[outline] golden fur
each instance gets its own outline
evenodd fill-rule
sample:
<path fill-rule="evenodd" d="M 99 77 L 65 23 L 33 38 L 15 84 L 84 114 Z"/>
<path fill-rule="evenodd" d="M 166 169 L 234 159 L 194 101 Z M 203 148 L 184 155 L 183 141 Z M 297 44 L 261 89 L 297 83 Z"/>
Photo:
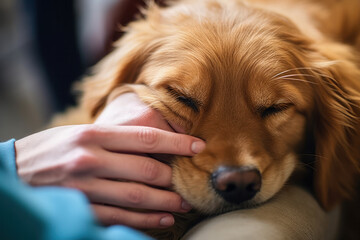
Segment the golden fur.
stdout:
<path fill-rule="evenodd" d="M 115 43 L 114 51 L 97 65 L 93 75 L 86 79 L 82 87 L 84 92 L 80 106 L 71 113 L 90 121 L 99 114 L 111 97 L 129 91 L 135 91 L 144 102 L 161 112 L 166 119 L 183 127 L 187 133 L 204 139 L 207 143 L 206 150 L 194 157 L 178 157 L 173 163 L 173 182 L 176 190 L 201 213 L 214 214 L 240 207 L 251 207 L 262 203 L 274 196 L 297 170 L 303 168 L 312 170 L 314 192 L 320 204 L 326 209 L 330 209 L 345 198 L 351 198 L 354 189 L 356 178 L 360 171 L 360 53 L 360 26 L 360 1 L 344 0 L 301 1 L 289 0 L 181 0 L 168 3 L 169 7 L 161 8 L 150 2 L 144 17 L 127 26 L 125 36 Z M 254 166 L 260 171 L 262 178 L 262 187 L 255 197 L 239 205 L 229 204 L 216 194 L 209 183 L 210 174 L 220 165 L 239 166 Z"/>

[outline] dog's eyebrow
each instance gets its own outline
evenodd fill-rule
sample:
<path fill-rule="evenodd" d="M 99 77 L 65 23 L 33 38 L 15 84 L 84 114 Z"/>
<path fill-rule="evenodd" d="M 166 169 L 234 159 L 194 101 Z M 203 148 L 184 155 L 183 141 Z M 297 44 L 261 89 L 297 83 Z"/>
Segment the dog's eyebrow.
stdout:
<path fill-rule="evenodd" d="M 187 95 L 180 92 L 180 90 L 176 90 L 176 89 L 170 86 L 166 86 L 166 90 L 172 95 L 176 98 L 176 100 L 191 108 L 195 113 L 199 113 L 199 108 L 202 104 L 198 101 L 192 97 L 187 96 Z"/>

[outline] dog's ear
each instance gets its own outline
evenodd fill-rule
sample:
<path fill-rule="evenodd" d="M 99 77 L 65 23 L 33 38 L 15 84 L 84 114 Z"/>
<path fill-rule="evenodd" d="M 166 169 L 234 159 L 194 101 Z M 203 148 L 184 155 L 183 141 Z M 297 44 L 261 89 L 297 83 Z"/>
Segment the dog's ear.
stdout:
<path fill-rule="evenodd" d="M 143 11 L 147 20 L 141 19 L 129 24 L 125 29 L 125 35 L 114 44 L 114 50 L 96 65 L 93 69 L 93 73 L 82 82 L 79 87 L 83 94 L 80 103 L 83 108 L 93 117 L 97 115 L 105 105 L 109 94 L 117 87 L 122 84 L 135 82 L 144 65 L 149 57 L 161 44 L 161 29 L 157 28 L 159 19 L 159 7 L 150 2 L 148 7 L 152 11 Z"/>
<path fill-rule="evenodd" d="M 317 84 L 314 84 L 315 105 L 314 118 L 314 134 L 316 145 L 315 153 L 316 157 L 314 179 L 315 177 L 315 192 L 320 203 L 326 210 L 330 209 L 342 200 L 350 197 L 354 190 L 356 178 L 360 171 L 360 71 L 356 63 L 358 60 L 351 49 L 342 45 L 328 44 L 330 45 L 323 45 L 317 49 L 325 59 L 314 63 L 317 77 Z"/>

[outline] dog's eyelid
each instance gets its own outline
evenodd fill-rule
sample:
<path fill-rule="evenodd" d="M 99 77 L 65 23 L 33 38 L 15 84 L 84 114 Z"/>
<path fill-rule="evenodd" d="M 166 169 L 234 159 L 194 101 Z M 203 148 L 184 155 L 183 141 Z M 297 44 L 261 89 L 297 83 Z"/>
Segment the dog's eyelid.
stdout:
<path fill-rule="evenodd" d="M 293 106 L 293 103 L 285 102 L 278 101 L 278 102 L 273 104 L 269 106 L 264 106 L 258 107 L 258 111 L 260 114 L 262 118 L 266 118 L 269 116 L 274 115 L 281 112 L 286 110 Z"/>
<path fill-rule="evenodd" d="M 187 94 L 180 90 L 179 88 L 170 86 L 168 86 L 170 85 L 166 86 L 166 90 L 170 93 L 176 96 L 182 96 L 186 98 L 191 98 L 191 99 L 193 98 L 188 95 L 190 94 Z"/>
<path fill-rule="evenodd" d="M 272 106 L 275 105 L 275 106 L 278 105 L 290 105 L 293 103 L 289 102 L 291 101 L 285 98 L 282 98 L 278 100 L 273 103 Z"/>
<path fill-rule="evenodd" d="M 199 107 L 203 104 L 192 97 L 188 96 L 187 94 L 183 94 L 180 90 L 176 89 L 171 86 L 166 86 L 166 90 L 172 95 L 180 102 L 191 108 L 191 109 L 197 113 L 199 112 Z"/>

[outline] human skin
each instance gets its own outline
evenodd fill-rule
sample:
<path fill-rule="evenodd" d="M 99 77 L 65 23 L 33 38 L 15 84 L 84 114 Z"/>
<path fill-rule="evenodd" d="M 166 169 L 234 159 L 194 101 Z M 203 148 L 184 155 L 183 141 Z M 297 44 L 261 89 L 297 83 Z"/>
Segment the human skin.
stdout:
<path fill-rule="evenodd" d="M 96 215 L 102 224 L 108 225 L 119 224 L 130 226 L 136 228 L 161 228 L 171 226 L 174 222 L 174 217 L 168 212 L 178 212 L 183 213 L 188 211 L 192 208 L 176 193 L 170 191 L 172 171 L 168 165 L 148 156 L 153 153 L 170 154 L 193 156 L 204 148 L 205 143 L 197 138 L 174 132 L 173 128 L 163 118 L 159 113 L 142 103 L 135 95 L 130 93 L 119 96 L 109 104 L 94 124 L 65 126 L 49 129 L 26 137 L 15 142 L 17 168 L 20 178 L 29 184 L 35 186 L 49 185 L 76 188 L 86 194 Z M 138 209 L 146 209 L 149 211 L 138 211 Z"/>

